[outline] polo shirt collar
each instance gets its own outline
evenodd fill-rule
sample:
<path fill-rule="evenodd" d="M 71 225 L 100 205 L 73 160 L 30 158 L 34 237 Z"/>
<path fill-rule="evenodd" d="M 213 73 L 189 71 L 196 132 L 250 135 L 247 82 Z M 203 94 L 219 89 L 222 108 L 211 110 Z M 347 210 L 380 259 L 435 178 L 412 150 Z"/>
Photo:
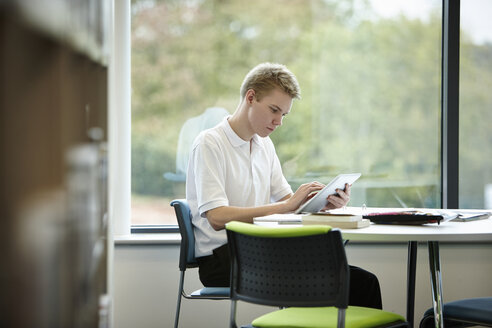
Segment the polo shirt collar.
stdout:
<path fill-rule="evenodd" d="M 225 117 L 221 124 L 224 131 L 232 146 L 237 147 L 239 147 L 246 144 L 249 144 L 249 141 L 245 141 L 240 137 L 237 134 L 232 128 L 228 120 L 231 116 L 226 116 L 228 117 Z M 254 134 L 252 139 L 256 144 L 260 145 L 259 138 L 258 134 Z"/>

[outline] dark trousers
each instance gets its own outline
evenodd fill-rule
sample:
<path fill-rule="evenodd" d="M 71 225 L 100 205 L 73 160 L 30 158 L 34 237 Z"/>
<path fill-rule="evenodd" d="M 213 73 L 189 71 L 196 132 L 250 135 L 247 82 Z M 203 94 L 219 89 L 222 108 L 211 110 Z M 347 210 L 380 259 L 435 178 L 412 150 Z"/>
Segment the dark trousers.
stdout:
<path fill-rule="evenodd" d="M 350 272 L 350 280 L 349 305 L 356 306 L 369 307 L 378 309 L 382 309 L 382 302 L 379 282 L 376 276 L 370 272 L 355 266 L 349 266 Z M 197 259 L 199 266 L 199 276 L 203 285 L 207 287 L 226 287 L 230 285 L 230 258 L 227 244 L 226 244 L 214 250 L 212 255 L 198 258 Z"/>

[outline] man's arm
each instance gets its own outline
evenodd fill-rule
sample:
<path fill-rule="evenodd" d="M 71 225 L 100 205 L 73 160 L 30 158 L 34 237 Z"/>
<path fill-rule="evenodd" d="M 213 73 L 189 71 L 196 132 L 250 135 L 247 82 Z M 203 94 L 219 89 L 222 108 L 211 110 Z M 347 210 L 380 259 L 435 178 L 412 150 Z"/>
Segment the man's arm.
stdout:
<path fill-rule="evenodd" d="M 279 201 L 275 203 L 265 205 L 256 207 L 245 207 L 223 206 L 212 209 L 206 212 L 206 216 L 211 226 L 216 230 L 220 230 L 225 228 L 225 224 L 231 221 L 239 221 L 251 223 L 253 222 L 253 218 L 263 216 L 274 214 L 281 214 L 291 212 L 295 210 L 309 198 L 309 195 L 322 189 L 324 185 L 318 182 L 312 182 L 301 185 L 295 193 L 286 196 Z"/>
<path fill-rule="evenodd" d="M 240 221 L 250 223 L 252 223 L 254 217 L 264 216 L 279 213 L 286 213 L 285 206 L 285 202 L 279 202 L 257 207 L 247 207 L 225 206 L 215 208 L 206 212 L 206 216 L 213 229 L 217 230 L 221 230 L 225 228 L 225 224 L 231 221 Z"/>

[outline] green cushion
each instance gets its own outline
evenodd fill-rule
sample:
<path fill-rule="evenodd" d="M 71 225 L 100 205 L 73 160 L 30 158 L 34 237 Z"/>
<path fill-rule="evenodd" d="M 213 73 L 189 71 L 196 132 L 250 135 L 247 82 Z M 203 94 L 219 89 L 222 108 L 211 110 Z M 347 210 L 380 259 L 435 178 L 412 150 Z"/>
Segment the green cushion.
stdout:
<path fill-rule="evenodd" d="M 272 312 L 255 319 L 252 323 L 254 327 L 271 328 L 277 327 L 290 328 L 298 327 L 309 328 L 337 327 L 337 317 L 338 309 L 334 307 L 318 307 L 304 308 L 292 307 Z M 404 317 L 390 312 L 369 308 L 349 306 L 346 312 L 346 322 L 345 327 L 349 328 L 352 327 L 362 328 L 369 327 L 375 327 L 394 322 L 405 322 Z"/>
<path fill-rule="evenodd" d="M 287 226 L 279 227 L 274 227 L 262 226 L 246 223 L 236 221 L 232 221 L 226 224 L 226 229 L 236 232 L 252 236 L 261 237 L 275 237 L 279 238 L 284 237 L 298 237 L 322 234 L 325 234 L 332 229 L 330 226 L 322 225 L 298 226 L 292 227 Z"/>

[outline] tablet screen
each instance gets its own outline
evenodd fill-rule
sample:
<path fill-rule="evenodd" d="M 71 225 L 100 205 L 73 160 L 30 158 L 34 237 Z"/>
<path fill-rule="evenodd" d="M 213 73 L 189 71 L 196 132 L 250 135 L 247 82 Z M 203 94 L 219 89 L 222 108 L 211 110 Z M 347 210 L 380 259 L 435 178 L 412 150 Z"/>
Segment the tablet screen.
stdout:
<path fill-rule="evenodd" d="M 318 212 L 326 206 L 326 199 L 330 194 L 336 194 L 336 189 L 344 189 L 346 183 L 350 185 L 354 183 L 361 175 L 361 173 L 351 173 L 349 174 L 341 174 L 336 177 L 312 198 L 298 208 L 295 212 L 296 214 L 301 213 L 314 213 Z"/>

